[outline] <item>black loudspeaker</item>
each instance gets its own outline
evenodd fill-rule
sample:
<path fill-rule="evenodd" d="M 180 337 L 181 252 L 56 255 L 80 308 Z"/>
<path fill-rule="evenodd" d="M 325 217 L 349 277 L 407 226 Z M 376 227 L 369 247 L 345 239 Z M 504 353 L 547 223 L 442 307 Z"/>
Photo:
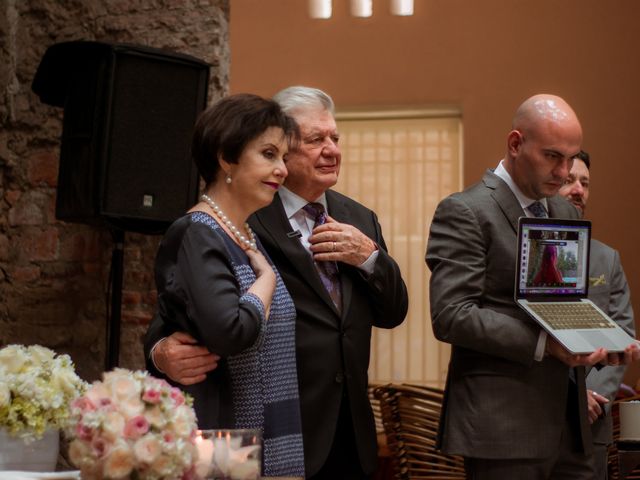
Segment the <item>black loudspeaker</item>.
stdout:
<path fill-rule="evenodd" d="M 161 233 L 174 220 L 196 203 L 198 188 L 198 174 L 189 152 L 192 132 L 197 116 L 206 106 L 210 65 L 194 57 L 136 45 L 77 41 L 56 44 L 48 48 L 42 59 L 31 87 L 44 103 L 64 107 L 64 115 L 56 205 L 56 218 L 66 221 L 89 223 L 106 223 L 119 229 L 145 233 Z"/>

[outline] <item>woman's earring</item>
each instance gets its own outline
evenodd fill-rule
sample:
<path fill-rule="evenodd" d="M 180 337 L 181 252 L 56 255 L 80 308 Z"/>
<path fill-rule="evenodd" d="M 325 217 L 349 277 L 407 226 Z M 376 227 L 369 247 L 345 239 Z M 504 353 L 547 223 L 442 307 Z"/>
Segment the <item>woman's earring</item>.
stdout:
<path fill-rule="evenodd" d="M 225 181 L 227 184 L 231 184 L 232 180 L 231 175 L 228 173 L 226 176 Z"/>

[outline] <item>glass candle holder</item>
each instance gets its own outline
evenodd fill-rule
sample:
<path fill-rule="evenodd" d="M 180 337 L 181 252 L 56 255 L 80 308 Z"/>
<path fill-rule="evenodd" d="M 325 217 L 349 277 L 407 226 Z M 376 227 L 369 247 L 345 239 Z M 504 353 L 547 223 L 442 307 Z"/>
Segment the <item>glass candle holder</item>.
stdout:
<path fill-rule="evenodd" d="M 262 451 L 262 437 L 260 429 L 216 429 L 199 431 L 196 440 L 199 458 L 196 464 L 196 474 L 199 479 L 214 480 L 258 480 L 261 475 Z"/>

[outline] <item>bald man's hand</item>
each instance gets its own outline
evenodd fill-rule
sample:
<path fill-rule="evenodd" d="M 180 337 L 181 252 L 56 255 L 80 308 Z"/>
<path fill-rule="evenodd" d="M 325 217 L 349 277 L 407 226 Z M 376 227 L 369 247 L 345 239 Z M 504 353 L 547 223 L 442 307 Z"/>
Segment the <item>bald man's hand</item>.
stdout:
<path fill-rule="evenodd" d="M 608 365 L 616 366 L 619 365 L 627 365 L 636 361 L 640 360 L 640 347 L 637 340 L 633 340 L 625 349 L 623 352 L 615 353 L 609 353 L 606 363 Z"/>
<path fill-rule="evenodd" d="M 207 373 L 217 368 L 220 357 L 208 351 L 205 347 L 197 345 L 197 341 L 187 333 L 181 332 L 176 332 L 163 339 L 156 345 L 151 354 L 153 363 L 161 371 L 170 379 L 183 385 L 191 385 L 204 381 Z"/>
<path fill-rule="evenodd" d="M 570 367 L 583 366 L 592 366 L 599 363 L 606 363 L 607 359 L 608 353 L 604 348 L 600 348 L 588 355 L 584 354 L 579 355 L 570 353 L 558 342 L 552 336 L 547 336 L 546 347 L 546 353 L 561 361 Z"/>

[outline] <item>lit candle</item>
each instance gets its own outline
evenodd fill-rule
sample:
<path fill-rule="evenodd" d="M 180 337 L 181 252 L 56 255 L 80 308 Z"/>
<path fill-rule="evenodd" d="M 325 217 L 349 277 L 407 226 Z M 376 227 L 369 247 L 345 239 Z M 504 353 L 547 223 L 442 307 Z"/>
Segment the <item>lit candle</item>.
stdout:
<path fill-rule="evenodd" d="M 251 480 L 260 478 L 260 463 L 258 459 L 253 458 L 249 458 L 244 460 L 237 463 L 233 463 L 230 465 L 229 476 L 233 479 Z"/>
<path fill-rule="evenodd" d="M 209 472 L 212 462 L 214 450 L 214 445 L 212 440 L 205 438 L 203 438 L 201 433 L 199 433 L 195 440 L 198 453 L 198 460 L 196 464 L 196 475 L 200 478 L 205 478 Z"/>

